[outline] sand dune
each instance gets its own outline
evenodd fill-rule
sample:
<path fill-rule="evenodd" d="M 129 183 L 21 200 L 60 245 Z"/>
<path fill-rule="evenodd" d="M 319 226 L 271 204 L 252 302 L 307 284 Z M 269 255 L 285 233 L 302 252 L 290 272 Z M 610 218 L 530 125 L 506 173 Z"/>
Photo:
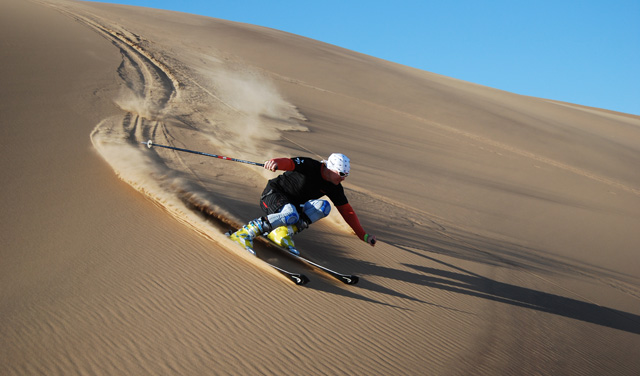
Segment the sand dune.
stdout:
<path fill-rule="evenodd" d="M 410 68 L 276 30 L 193 15 L 125 6 L 58 0 L 28 1 L 6 0 L 0 5 L 1 51 L 0 119 L 2 124 L 2 244 L 0 274 L 0 375 L 49 374 L 354 374 L 359 375 L 636 374 L 640 368 L 640 257 L 640 117 L 509 93 Z M 301 155 L 322 158 L 337 150 L 352 158 L 352 172 L 344 187 L 366 230 L 379 236 L 375 249 L 358 240 L 336 213 L 295 237 L 302 254 L 330 268 L 361 276 L 356 286 L 342 284 L 274 250 L 259 246 L 257 259 L 227 241 L 223 232 L 261 214 L 256 203 L 267 180 L 275 175 L 258 167 L 141 145 L 148 141 L 259 162 L 274 157 Z M 306 274 L 312 281 L 303 287 L 293 285 L 264 262 Z"/>

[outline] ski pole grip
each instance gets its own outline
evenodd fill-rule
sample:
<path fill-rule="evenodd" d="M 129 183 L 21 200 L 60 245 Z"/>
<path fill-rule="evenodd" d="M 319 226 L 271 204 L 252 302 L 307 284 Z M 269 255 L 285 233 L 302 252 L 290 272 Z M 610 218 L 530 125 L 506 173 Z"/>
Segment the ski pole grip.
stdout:
<path fill-rule="evenodd" d="M 371 239 L 371 242 L 369 242 L 369 238 L 370 236 L 369 234 L 365 234 L 364 239 L 364 241 L 372 245 L 372 246 L 376 244 L 376 238 Z"/>

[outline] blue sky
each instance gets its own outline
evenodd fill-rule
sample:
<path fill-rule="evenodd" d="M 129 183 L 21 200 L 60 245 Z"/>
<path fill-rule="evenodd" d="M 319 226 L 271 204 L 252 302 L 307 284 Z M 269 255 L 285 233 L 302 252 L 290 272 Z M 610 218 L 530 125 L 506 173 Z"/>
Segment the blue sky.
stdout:
<path fill-rule="evenodd" d="M 558 0 L 550 1 L 486 0 L 391 1 L 329 0 L 320 1 L 210 0 L 109 0 L 103 2 L 133 5 L 178 11 L 264 26 L 304 36 L 377 57 L 443 75 L 520 94 L 552 99 L 640 115 L 640 0 Z"/>

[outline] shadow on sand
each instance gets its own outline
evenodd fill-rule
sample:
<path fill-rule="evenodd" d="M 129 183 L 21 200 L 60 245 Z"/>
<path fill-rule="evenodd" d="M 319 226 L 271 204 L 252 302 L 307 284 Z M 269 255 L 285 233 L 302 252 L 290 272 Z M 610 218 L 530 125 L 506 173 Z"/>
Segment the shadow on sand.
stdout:
<path fill-rule="evenodd" d="M 633 314 L 587 302 L 500 282 L 487 278 L 425 255 L 419 255 L 426 258 L 460 272 L 449 271 L 418 265 L 405 265 L 419 272 L 421 274 L 412 274 L 413 282 L 424 286 L 476 297 L 511 305 L 535 310 L 636 334 L 640 334 L 640 316 Z"/>
<path fill-rule="evenodd" d="M 522 268 L 526 270 L 588 275 L 602 278 L 611 277 L 614 272 L 563 263 L 532 250 L 522 249 L 518 246 L 471 237 L 458 238 L 461 234 L 450 237 L 440 237 L 436 235 L 433 239 L 427 239 L 427 243 L 433 243 L 433 250 L 424 250 L 424 238 L 421 247 L 416 248 L 418 240 L 410 236 L 402 239 L 410 243 L 401 242 L 393 243 L 400 238 L 389 233 L 390 244 L 405 251 L 445 266 L 448 270 L 439 269 L 423 265 L 401 264 L 416 271 L 414 272 L 381 266 L 349 258 L 340 250 L 328 251 L 331 247 L 327 244 L 314 244 L 311 248 L 328 250 L 324 255 L 324 259 L 331 259 L 331 264 L 338 265 L 363 275 L 374 275 L 423 286 L 485 299 L 514 306 L 531 309 L 640 335 L 640 316 L 591 303 L 501 282 L 490 279 L 437 259 L 425 254 L 444 254 L 449 256 L 502 267 Z M 332 282 L 314 278 L 314 282 L 306 286 L 334 294 L 400 309 L 404 308 L 361 295 L 355 290 L 336 281 Z M 369 281 L 364 277 L 358 285 L 360 288 L 411 301 L 466 313 L 455 309 L 434 304 Z M 184 202 L 193 209 L 202 212 L 213 224 L 222 229 L 230 226 L 229 222 L 187 198 L 183 197 Z M 308 238 L 309 245 L 318 242 Z M 278 259 L 288 259 L 287 255 L 283 254 Z M 237 205 L 250 205 L 236 201 Z M 301 264 L 301 270 L 306 268 Z"/>

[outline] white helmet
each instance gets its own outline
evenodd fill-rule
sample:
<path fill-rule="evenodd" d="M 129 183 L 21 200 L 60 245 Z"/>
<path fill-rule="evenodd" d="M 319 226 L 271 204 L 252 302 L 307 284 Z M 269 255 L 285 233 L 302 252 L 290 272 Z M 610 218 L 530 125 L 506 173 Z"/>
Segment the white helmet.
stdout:
<path fill-rule="evenodd" d="M 339 153 L 332 153 L 326 162 L 326 166 L 331 170 L 338 172 L 342 176 L 348 176 L 350 172 L 350 159 L 343 154 Z"/>

